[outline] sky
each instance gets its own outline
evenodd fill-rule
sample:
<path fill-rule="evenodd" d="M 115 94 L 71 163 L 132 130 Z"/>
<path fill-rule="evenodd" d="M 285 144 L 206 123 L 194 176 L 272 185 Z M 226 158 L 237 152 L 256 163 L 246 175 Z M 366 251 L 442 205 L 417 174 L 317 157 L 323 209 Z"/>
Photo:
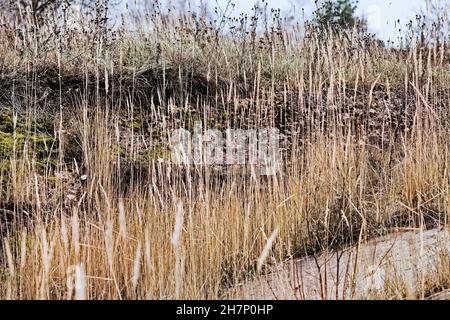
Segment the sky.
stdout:
<path fill-rule="evenodd" d="M 380 39 L 393 41 L 397 40 L 399 27 L 395 23 L 399 18 L 402 26 L 406 25 L 410 20 L 414 20 L 416 14 L 425 8 L 425 0 L 360 0 L 358 5 L 357 16 L 364 16 L 368 21 L 369 31 L 376 34 Z M 277 8 L 281 9 L 283 14 L 287 15 L 302 14 L 302 8 L 304 8 L 305 14 L 309 14 L 315 9 L 314 0 L 267 0 L 269 7 Z M 245 12 L 250 13 L 255 1 L 250 0 L 234 0 L 235 5 L 234 13 L 238 13 Z M 216 0 L 220 6 L 225 7 L 228 0 Z M 206 0 L 211 7 L 215 6 L 215 0 Z"/>
<path fill-rule="evenodd" d="M 426 0 L 359 0 L 357 11 L 357 15 L 366 19 L 368 23 L 369 32 L 376 34 L 378 38 L 386 41 L 390 40 L 394 43 L 398 43 L 399 33 L 399 26 L 397 22 L 400 18 L 400 25 L 405 27 L 410 20 L 415 20 L 416 13 L 425 12 L 425 6 Z M 271 8 L 281 9 L 282 16 L 292 16 L 301 18 L 304 12 L 307 19 L 311 17 L 311 14 L 316 8 L 314 0 L 265 0 Z M 186 2 L 191 9 L 198 8 L 201 2 L 206 3 L 211 10 L 218 5 L 224 10 L 229 0 L 158 0 L 162 3 L 171 6 Z M 254 5 L 256 1 L 262 2 L 264 0 L 231 0 L 235 5 L 234 9 L 231 15 L 237 17 L 241 13 L 246 13 L 251 14 Z M 154 1 L 155 0 L 130 0 L 121 2 L 122 7 L 126 3 L 133 3 L 137 5 Z M 445 2 L 449 0 L 441 0 Z"/>

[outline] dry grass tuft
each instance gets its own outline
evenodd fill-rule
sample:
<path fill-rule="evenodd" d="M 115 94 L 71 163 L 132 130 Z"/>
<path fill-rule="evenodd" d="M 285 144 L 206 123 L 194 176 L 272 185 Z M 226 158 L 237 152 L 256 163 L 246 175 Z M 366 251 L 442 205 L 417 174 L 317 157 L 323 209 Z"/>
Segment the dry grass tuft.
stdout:
<path fill-rule="evenodd" d="M 412 44 L 406 49 L 389 48 L 355 30 L 337 32 L 306 30 L 306 34 L 275 16 L 273 26 L 262 33 L 246 20 L 231 21 L 238 26 L 227 33 L 218 25 L 191 14 L 168 15 L 156 5 L 148 15 L 129 12 L 128 20 L 116 28 L 109 27 L 102 19 L 68 11 L 73 23 L 60 25 L 57 18 L 35 26 L 25 10 L 17 23 L 4 16 L 0 17 L 4 26 L 0 30 L 0 256 L 0 299 L 212 299 L 225 297 L 230 287 L 267 271 L 279 261 L 346 247 L 404 228 L 432 229 L 448 225 L 450 206 L 450 89 L 450 57 L 445 45 L 425 47 Z M 191 130 L 197 120 L 206 128 L 279 128 L 281 133 L 282 170 L 275 176 L 257 176 L 248 167 L 206 166 L 181 167 L 170 163 L 170 130 L 183 127 Z M 408 297 L 424 298 L 448 287 L 448 256 L 443 256 L 439 261 L 440 276 L 428 280 Z M 405 294 L 385 292 L 385 298 L 403 298 Z M 261 26 L 261 16 L 255 12 L 254 23 Z"/>

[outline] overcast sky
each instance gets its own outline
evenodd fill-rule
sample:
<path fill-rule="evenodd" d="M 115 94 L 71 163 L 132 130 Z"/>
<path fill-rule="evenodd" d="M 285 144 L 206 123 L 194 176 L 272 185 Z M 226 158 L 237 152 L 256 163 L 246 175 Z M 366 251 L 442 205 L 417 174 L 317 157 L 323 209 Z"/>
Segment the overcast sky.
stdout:
<path fill-rule="evenodd" d="M 357 12 L 358 16 L 364 16 L 368 22 L 369 31 L 376 34 L 380 39 L 396 41 L 399 35 L 398 31 L 399 27 L 395 22 L 400 19 L 401 25 L 404 26 L 411 20 L 415 20 L 415 15 L 425 9 L 425 0 L 359 0 Z M 307 18 L 312 13 L 315 8 L 315 0 L 267 0 L 269 7 L 281 9 L 284 16 L 302 17 L 303 8 Z M 232 15 L 238 16 L 241 12 L 250 13 L 256 1 L 260 2 L 263 0 L 230 0 L 236 5 Z M 229 0 L 186 0 L 191 3 L 191 7 L 198 7 L 200 2 L 207 3 L 210 8 L 214 8 L 218 4 L 224 9 Z M 174 4 L 183 2 L 185 0 L 159 0 L 163 3 L 170 3 Z M 130 0 L 121 2 L 122 6 L 126 2 L 139 4 L 147 0 Z"/>
<path fill-rule="evenodd" d="M 386 40 L 390 39 L 395 41 L 398 35 L 398 27 L 395 23 L 399 18 L 403 27 L 409 20 L 414 19 L 416 13 L 420 12 L 425 6 L 425 0 L 360 0 L 358 6 L 358 15 L 366 17 L 369 27 L 369 31 L 377 34 L 379 38 Z M 285 15 L 301 15 L 303 7 L 306 14 L 310 14 L 315 8 L 314 0 L 267 0 L 270 7 L 276 8 L 280 8 Z M 253 0 L 233 0 L 236 5 L 233 13 L 237 14 L 244 12 L 250 13 L 255 1 Z M 212 7 L 216 6 L 216 0 L 202 0 Z M 220 6 L 225 7 L 228 0 L 217 0 L 217 2 Z M 201 0 L 190 0 L 193 2 L 198 2 Z"/>
<path fill-rule="evenodd" d="M 365 16 L 368 21 L 370 32 L 376 33 L 379 37 L 385 40 L 389 39 L 394 40 L 398 35 L 398 27 L 395 26 L 395 21 L 400 19 L 403 26 L 414 18 L 416 13 L 425 7 L 425 0 L 360 0 L 358 6 L 358 16 Z M 315 9 L 314 0 L 267 0 L 270 6 L 276 8 L 280 8 L 284 14 L 293 14 L 295 9 L 300 15 L 303 7 L 308 15 Z M 243 12 L 250 12 L 255 1 L 249 0 L 235 0 L 236 5 L 235 10 L 236 13 Z M 216 0 L 221 6 L 225 6 L 228 0 Z M 215 1 L 207 1 L 213 6 Z"/>

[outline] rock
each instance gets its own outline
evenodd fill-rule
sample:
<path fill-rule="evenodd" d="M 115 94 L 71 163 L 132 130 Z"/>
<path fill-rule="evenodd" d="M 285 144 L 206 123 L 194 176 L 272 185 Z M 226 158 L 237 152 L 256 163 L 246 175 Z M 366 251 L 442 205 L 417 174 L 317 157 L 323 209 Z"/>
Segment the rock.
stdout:
<path fill-rule="evenodd" d="M 369 241 L 368 243 L 346 249 L 342 251 L 323 253 L 319 256 L 309 256 L 301 259 L 293 260 L 275 266 L 271 274 L 261 276 L 231 289 L 228 293 L 228 297 L 234 299 L 314 299 L 382 299 L 416 298 L 421 285 L 422 277 L 431 278 L 437 272 L 436 267 L 439 254 L 450 255 L 449 236 L 449 231 L 444 229 L 434 229 L 422 232 L 400 232 Z M 448 298 L 448 291 L 430 297 L 436 299 Z"/>

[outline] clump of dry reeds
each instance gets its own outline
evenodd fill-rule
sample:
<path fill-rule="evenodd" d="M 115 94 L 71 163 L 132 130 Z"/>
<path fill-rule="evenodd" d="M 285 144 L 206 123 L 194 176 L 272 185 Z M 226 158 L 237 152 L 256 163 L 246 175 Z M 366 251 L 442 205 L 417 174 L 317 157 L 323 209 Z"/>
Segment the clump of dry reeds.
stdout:
<path fill-rule="evenodd" d="M 362 38 L 358 31 L 301 30 L 287 26 L 275 12 L 273 25 L 259 23 L 262 14 L 234 19 L 225 16 L 217 23 L 191 13 L 169 14 L 156 5 L 146 14 L 133 14 L 119 28 L 110 28 L 104 18 L 105 12 L 99 9 L 94 17 L 65 10 L 70 23 L 56 19 L 36 24 L 25 9 L 15 21 L 2 16 L 0 35 L 0 234 L 3 239 L 0 249 L 0 299 L 111 299 L 222 298 L 228 288 L 284 259 L 347 246 L 404 227 L 434 228 L 448 224 L 450 139 L 449 130 L 449 56 L 444 41 L 437 48 L 412 45 L 406 49 L 387 48 L 369 38 Z M 182 167 L 170 164 L 169 136 L 172 128 L 192 128 L 195 121 L 202 121 L 204 128 L 280 128 L 283 163 L 280 173 L 268 177 L 251 175 L 248 168 L 214 166 Z M 235 26 L 224 31 L 223 18 Z"/>

